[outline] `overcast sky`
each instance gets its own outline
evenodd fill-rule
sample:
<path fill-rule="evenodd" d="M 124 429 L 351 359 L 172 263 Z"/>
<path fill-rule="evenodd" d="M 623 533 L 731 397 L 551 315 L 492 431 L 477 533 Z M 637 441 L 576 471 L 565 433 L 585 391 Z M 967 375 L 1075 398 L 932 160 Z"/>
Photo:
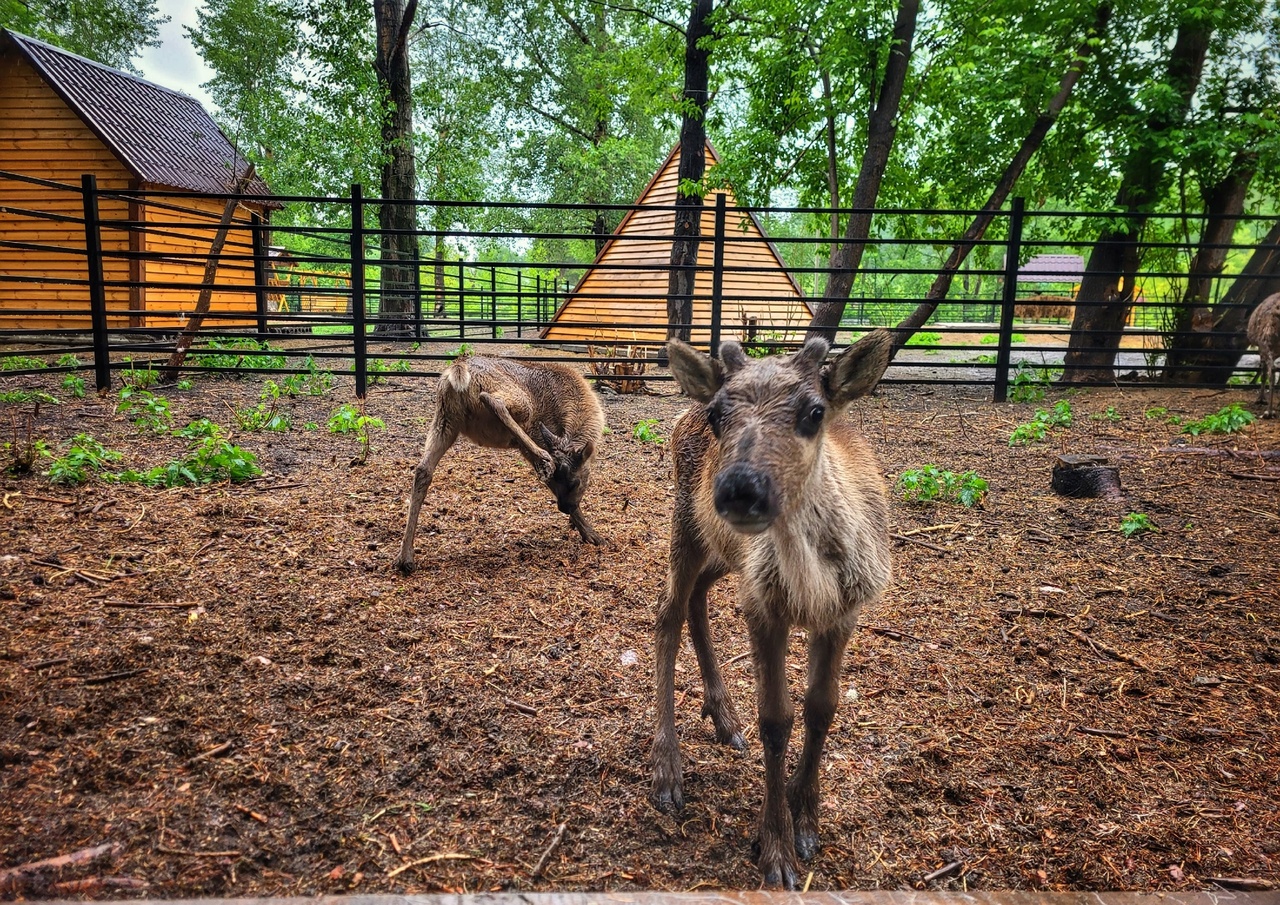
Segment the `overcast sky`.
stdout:
<path fill-rule="evenodd" d="M 201 84 L 211 79 L 213 74 L 188 40 L 183 27 L 197 25 L 196 12 L 204 6 L 203 0 L 184 2 L 177 0 L 158 0 L 157 6 L 160 14 L 171 16 L 170 21 L 160 27 L 159 34 L 162 44 L 157 48 L 147 48 L 134 62 L 148 80 L 158 84 L 190 95 L 201 101 L 210 113 L 216 112 L 216 107 Z"/>

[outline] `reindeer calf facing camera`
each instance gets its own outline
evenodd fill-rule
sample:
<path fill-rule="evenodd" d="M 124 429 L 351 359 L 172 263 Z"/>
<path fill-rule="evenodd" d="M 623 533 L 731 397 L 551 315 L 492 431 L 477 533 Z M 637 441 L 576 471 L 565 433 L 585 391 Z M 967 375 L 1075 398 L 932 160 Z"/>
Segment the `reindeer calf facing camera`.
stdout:
<path fill-rule="evenodd" d="M 586 380 L 569 366 L 549 363 L 522 363 L 511 360 L 471 357 L 458 360 L 439 377 L 435 409 L 421 461 L 415 468 L 406 529 L 395 567 L 406 573 L 414 569 L 414 537 L 421 506 L 440 459 L 461 435 L 487 448 L 516 449 L 530 463 L 540 481 L 552 491 L 561 512 L 566 513 L 584 541 L 598 545 L 605 542 L 580 512 L 580 504 L 590 482 L 591 464 L 605 424 L 604 412 Z"/>
<path fill-rule="evenodd" d="M 765 789 L 760 821 L 760 867 L 767 885 L 794 889 L 800 875 L 797 857 L 808 859 L 818 851 L 818 784 L 821 753 L 837 707 L 843 656 L 862 606 L 878 597 L 890 578 L 888 507 L 880 469 L 870 450 L 843 417 L 849 402 L 872 391 L 888 365 L 891 346 L 889 333 L 877 330 L 825 365 L 829 345 L 821 339 L 810 340 L 794 355 L 752 360 L 737 343 L 724 344 L 719 362 L 674 339 L 668 345 L 670 370 L 696 404 L 679 419 L 672 438 L 676 488 L 667 590 L 660 601 L 656 627 L 657 726 L 652 751 L 652 800 L 661 811 L 678 811 L 683 805 L 680 756 L 674 716 L 674 670 L 683 625 L 687 622 L 703 680 L 703 715 L 711 718 L 719 742 L 745 748 L 740 721 L 729 698 L 710 641 L 706 593 L 723 575 L 738 572 L 741 607 L 747 622 L 756 674 L 759 735 L 764 753 Z M 808 630 L 808 685 L 804 698 L 804 745 L 790 779 L 783 774 L 794 719 L 784 658 L 792 625 Z"/>

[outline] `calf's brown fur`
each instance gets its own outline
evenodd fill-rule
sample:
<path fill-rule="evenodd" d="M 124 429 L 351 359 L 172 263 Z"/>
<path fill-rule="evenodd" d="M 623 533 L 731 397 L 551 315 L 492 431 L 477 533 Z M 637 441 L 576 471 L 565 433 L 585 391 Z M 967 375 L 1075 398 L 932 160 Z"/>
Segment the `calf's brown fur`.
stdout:
<path fill-rule="evenodd" d="M 880 469 L 871 452 L 843 416 L 850 401 L 872 391 L 888 364 L 892 340 L 886 331 L 876 331 L 824 366 L 828 347 L 824 339 L 809 340 L 797 354 L 751 361 L 737 343 L 725 343 L 719 362 L 674 339 L 668 346 L 671 372 L 696 403 L 677 422 L 672 440 L 676 484 L 667 590 L 660 600 L 655 633 L 657 724 L 652 750 L 652 800 L 661 811 L 678 811 L 683 805 L 680 756 L 674 718 L 674 669 L 683 624 L 687 623 L 703 680 L 703 715 L 711 718 L 719 742 L 745 748 L 741 724 L 725 688 L 710 640 L 706 592 L 724 575 L 736 572 L 755 665 L 759 732 L 764 755 L 765 789 L 761 816 L 759 865 L 767 885 L 794 888 L 799 876 L 797 857 L 810 858 L 818 849 L 818 784 L 821 753 L 837 706 L 843 657 L 862 605 L 878 597 L 890 579 L 888 508 Z M 791 626 L 802 626 L 808 633 L 808 683 L 804 698 L 804 746 L 789 781 L 783 771 L 794 718 L 784 662 Z"/>
<path fill-rule="evenodd" d="M 559 510 L 567 514 L 583 541 L 599 545 L 604 541 L 581 514 L 580 503 L 589 485 L 592 460 L 603 433 L 605 420 L 602 408 L 584 377 L 568 366 L 550 363 L 522 363 L 507 359 L 462 357 L 439 377 L 434 414 L 421 461 L 416 465 L 405 534 L 395 566 L 403 572 L 412 571 L 414 560 L 414 539 L 421 506 L 441 457 L 463 435 L 482 447 L 517 450 L 530 464 L 538 477 L 554 494 Z"/>
<path fill-rule="evenodd" d="M 1263 418 L 1275 417 L 1275 396 L 1277 377 L 1275 361 L 1280 355 L 1280 293 L 1275 293 L 1262 300 L 1250 315 L 1247 325 L 1248 340 L 1259 348 L 1259 373 L 1261 380 L 1259 402 L 1266 402 Z"/>

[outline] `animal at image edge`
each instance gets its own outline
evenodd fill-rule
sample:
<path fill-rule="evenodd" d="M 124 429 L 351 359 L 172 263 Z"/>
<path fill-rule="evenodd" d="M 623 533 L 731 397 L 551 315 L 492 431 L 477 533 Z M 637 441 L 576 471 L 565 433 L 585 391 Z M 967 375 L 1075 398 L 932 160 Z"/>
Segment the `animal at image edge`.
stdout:
<path fill-rule="evenodd" d="M 1263 418 L 1275 417 L 1275 397 L 1277 377 L 1276 360 L 1280 355 L 1280 293 L 1275 293 L 1262 300 L 1250 315 L 1247 325 L 1248 341 L 1259 348 L 1259 373 L 1261 380 L 1259 402 L 1266 402 Z"/>
<path fill-rule="evenodd" d="M 725 343 L 718 361 L 676 340 L 668 344 L 670 370 L 695 403 L 678 421 L 671 441 L 676 485 L 667 588 L 659 603 L 655 632 L 657 725 L 651 752 L 653 802 L 661 811 L 678 812 L 683 806 L 681 760 L 675 725 L 674 673 L 682 628 L 687 623 L 703 681 L 703 715 L 711 718 L 717 740 L 740 750 L 745 747 L 741 723 L 726 690 L 712 645 L 707 610 L 707 591 L 723 576 L 736 572 L 755 667 L 759 736 L 763 750 L 765 787 L 759 825 L 759 865 L 766 885 L 794 889 L 800 876 L 799 859 L 810 859 L 818 850 L 819 775 L 822 752 L 839 699 L 842 660 L 862 606 L 879 596 L 890 580 L 888 505 L 880 469 L 872 453 L 843 416 L 851 401 L 872 391 L 888 365 L 891 346 L 889 333 L 876 330 L 826 364 L 827 342 L 811 339 L 794 355 L 750 360 L 737 343 Z M 785 660 L 791 627 L 802 626 L 808 634 L 808 685 L 804 695 L 802 751 L 789 780 L 784 773 L 794 719 Z"/>
<path fill-rule="evenodd" d="M 464 356 L 443 372 L 438 381 L 434 414 L 421 459 L 415 468 L 404 540 L 394 565 L 405 573 L 414 567 L 414 539 L 421 506 L 440 459 L 461 435 L 484 447 L 517 450 L 533 468 L 539 480 L 552 491 L 560 511 L 568 515 L 584 542 L 601 544 L 605 542 L 584 517 L 579 506 L 590 482 L 592 461 L 603 434 L 606 417 L 594 393 L 582 375 L 567 366 L 551 363 L 522 363 L 507 359 Z"/>

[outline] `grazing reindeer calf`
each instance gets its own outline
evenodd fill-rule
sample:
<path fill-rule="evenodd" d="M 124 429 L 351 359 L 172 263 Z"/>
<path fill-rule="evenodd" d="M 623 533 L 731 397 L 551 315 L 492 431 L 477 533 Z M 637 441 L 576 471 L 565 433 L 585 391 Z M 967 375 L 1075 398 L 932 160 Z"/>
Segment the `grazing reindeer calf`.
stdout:
<path fill-rule="evenodd" d="M 1259 402 L 1266 402 L 1263 418 L 1275 417 L 1275 396 L 1277 379 L 1276 360 L 1280 355 L 1280 293 L 1275 293 L 1262 300 L 1250 315 L 1247 325 L 1247 335 L 1250 342 L 1258 346 L 1260 359 L 1259 370 L 1261 381 Z"/>
<path fill-rule="evenodd" d="M 440 459 L 461 434 L 484 448 L 515 448 L 532 466 L 537 476 L 553 493 L 560 511 L 567 514 L 583 541 L 601 545 L 604 541 L 581 514 L 580 503 L 589 485 L 591 461 L 603 433 L 605 419 L 602 408 L 584 377 L 566 365 L 542 363 L 523 364 L 509 359 L 463 357 L 446 370 L 438 380 L 435 409 L 421 461 L 416 466 L 405 535 L 395 565 L 403 573 L 413 569 L 415 535 L 420 508 Z"/>
<path fill-rule="evenodd" d="M 674 722 L 674 666 L 683 624 L 687 621 L 704 684 L 703 715 L 711 718 L 718 741 L 743 749 L 741 725 L 723 683 L 710 639 L 706 593 L 719 578 L 736 571 L 755 664 L 759 730 L 765 764 L 765 790 L 760 822 L 760 866 L 766 885 L 794 888 L 799 874 L 797 855 L 808 860 L 818 849 L 818 784 L 821 753 L 837 706 L 843 657 L 862 605 L 877 598 L 890 580 L 888 508 L 880 469 L 871 452 L 843 417 L 849 402 L 872 391 L 888 364 L 891 345 L 889 333 L 876 330 L 824 367 L 828 344 L 810 339 L 796 355 L 750 360 L 736 342 L 724 344 L 719 362 L 675 340 L 668 344 L 671 372 L 696 403 L 678 421 L 672 439 L 676 484 L 667 590 L 659 605 L 656 627 L 657 726 L 652 751 L 654 805 L 668 813 L 682 809 L 681 762 Z M 804 698 L 804 746 L 794 773 L 786 782 L 784 769 L 794 716 L 784 663 L 792 625 L 808 632 L 808 685 Z"/>

